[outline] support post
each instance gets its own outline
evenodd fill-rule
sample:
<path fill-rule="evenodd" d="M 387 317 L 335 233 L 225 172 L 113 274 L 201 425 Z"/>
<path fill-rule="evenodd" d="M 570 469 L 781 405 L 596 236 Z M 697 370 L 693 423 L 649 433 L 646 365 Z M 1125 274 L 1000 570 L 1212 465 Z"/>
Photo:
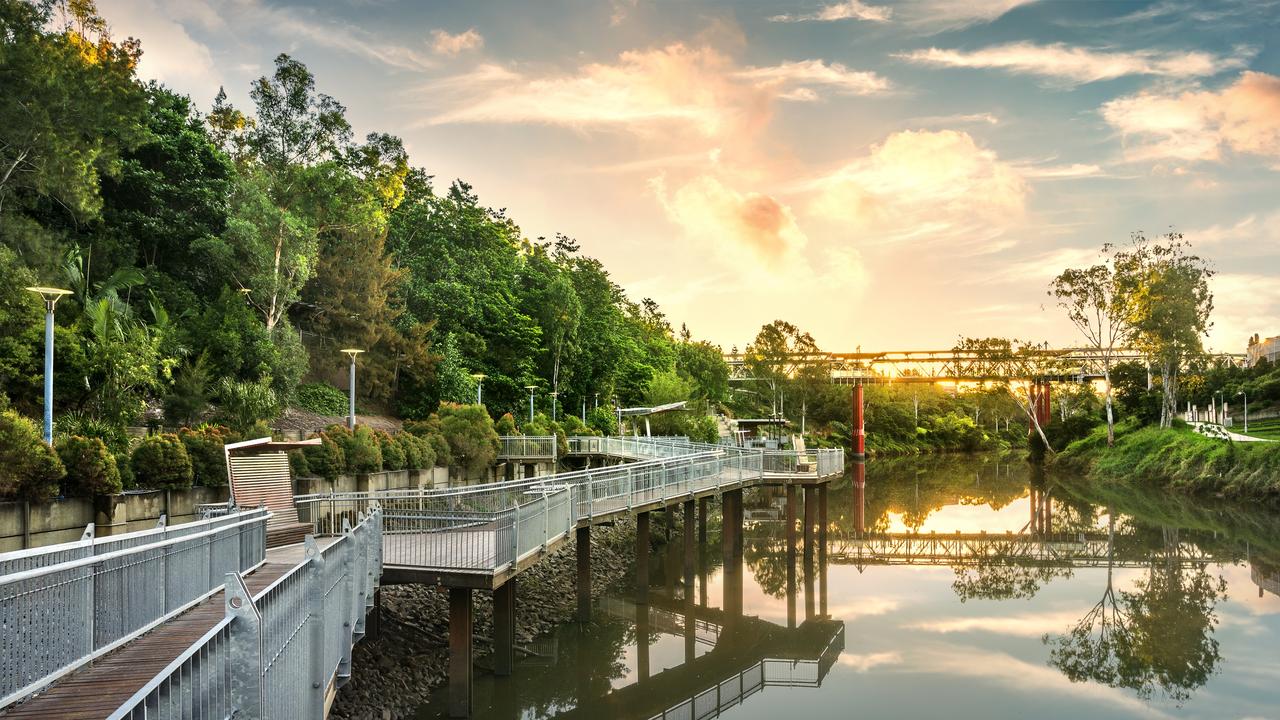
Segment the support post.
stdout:
<path fill-rule="evenodd" d="M 852 395 L 852 430 L 853 434 L 852 453 L 854 458 L 865 458 L 864 398 L 864 391 L 861 382 L 854 384 Z"/>
<path fill-rule="evenodd" d="M 698 541 L 700 545 L 705 546 L 707 539 L 707 525 L 709 497 L 701 497 L 698 502 Z"/>
<path fill-rule="evenodd" d="M 797 580 L 796 575 L 797 511 L 796 486 L 788 483 L 785 490 L 786 496 L 786 540 L 787 544 L 786 555 L 787 608 L 788 628 L 795 628 L 797 621 Z"/>
<path fill-rule="evenodd" d="M 817 488 L 812 486 L 805 486 L 804 493 L 803 564 L 805 587 L 805 621 L 813 618 L 815 611 L 814 584 L 814 564 L 815 532 L 817 516 Z"/>
<path fill-rule="evenodd" d="M 648 599 L 650 542 L 650 512 L 640 512 L 637 517 L 636 548 L 636 600 L 637 604 L 647 605 Z"/>
<path fill-rule="evenodd" d="M 819 588 L 818 592 L 819 602 L 819 614 L 824 617 L 827 615 L 827 551 L 828 517 L 827 513 L 828 505 L 828 483 L 822 483 L 818 488 L 817 554 L 819 574 Z"/>
<path fill-rule="evenodd" d="M 855 528 L 860 537 L 865 531 L 865 496 L 866 474 L 865 462 L 860 461 L 853 463 L 854 476 L 855 514 Z"/>
<path fill-rule="evenodd" d="M 313 535 L 307 534 L 304 540 L 305 555 L 308 563 L 307 576 L 308 607 L 309 614 L 306 622 L 310 651 L 308 666 L 310 686 L 306 694 L 307 700 L 306 717 L 316 720 L 323 720 L 325 716 L 325 700 L 329 679 L 326 675 L 324 612 L 324 558 Z"/>
<path fill-rule="evenodd" d="M 450 718 L 464 718 L 470 716 L 472 707 L 472 636 L 473 622 L 471 589 L 454 587 L 449 589 L 449 605 L 450 609 L 449 630 L 449 676 L 448 705 Z"/>
<path fill-rule="evenodd" d="M 649 606 L 644 603 L 636 603 L 635 608 L 635 622 L 637 646 L 637 670 L 639 683 L 649 680 L 650 670 L 650 637 Z"/>
<path fill-rule="evenodd" d="M 225 575 L 224 599 L 226 615 L 233 618 L 229 628 L 229 643 L 230 667 L 229 688 L 231 704 L 237 711 L 237 716 L 252 720 L 263 718 L 262 675 L 263 650 L 261 616 L 253 601 L 252 596 L 239 573 L 232 572 Z"/>
<path fill-rule="evenodd" d="M 693 500 L 689 500 L 683 503 L 683 568 L 684 596 L 687 600 L 693 596 L 695 564 L 695 546 L 694 542 L 695 518 L 695 504 Z"/>
<path fill-rule="evenodd" d="M 493 642 L 494 651 L 493 668 L 496 676 L 508 676 L 512 673 L 515 657 L 516 595 L 517 579 L 511 578 L 493 592 L 494 633 Z"/>
<path fill-rule="evenodd" d="M 589 622 L 591 614 L 591 575 L 590 552 L 591 541 L 590 526 L 576 528 L 577 580 L 577 597 L 578 621 L 583 622 Z"/>

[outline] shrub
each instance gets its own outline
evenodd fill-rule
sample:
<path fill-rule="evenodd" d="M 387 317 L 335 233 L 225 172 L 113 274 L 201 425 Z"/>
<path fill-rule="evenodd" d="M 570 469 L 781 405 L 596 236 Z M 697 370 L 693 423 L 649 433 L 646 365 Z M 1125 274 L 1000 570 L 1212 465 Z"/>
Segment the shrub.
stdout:
<path fill-rule="evenodd" d="M 450 447 L 442 432 L 442 423 L 439 414 L 432 414 L 427 419 L 405 422 L 404 429 L 408 432 L 425 441 L 433 453 L 430 458 L 424 458 L 425 467 L 447 466 L 452 463 L 452 455 Z"/>
<path fill-rule="evenodd" d="M 484 470 L 496 460 L 499 448 L 499 438 L 487 410 L 482 405 L 461 405 L 442 402 L 439 413 L 441 431 L 448 444 L 451 458 L 463 468 L 466 474 L 472 475 Z"/>
<path fill-rule="evenodd" d="M 567 435 L 572 436 L 578 436 L 586 434 L 587 427 L 579 417 L 571 414 L 565 416 L 562 424 L 562 428 Z"/>
<path fill-rule="evenodd" d="M 288 452 L 291 475 L 294 477 L 312 477 L 312 472 L 303 450 L 292 450 Z"/>
<path fill-rule="evenodd" d="M 600 434 L 607 435 L 616 435 L 618 431 L 617 418 L 615 413 L 611 409 L 604 407 L 599 407 L 592 410 L 588 413 L 588 425 Z"/>
<path fill-rule="evenodd" d="M 383 462 L 379 443 L 372 429 L 364 425 L 357 425 L 353 432 L 340 425 L 331 425 L 326 430 L 342 449 L 345 459 L 347 473 L 369 473 L 381 471 Z"/>
<path fill-rule="evenodd" d="M 192 463 L 184 445 L 177 435 L 167 433 L 150 436 L 144 439 L 133 452 L 131 462 L 136 482 L 140 487 L 151 489 L 182 489 L 191 487 L 193 476 Z"/>
<path fill-rule="evenodd" d="M 115 454 L 114 459 L 119 475 L 121 481 L 122 489 L 128 490 L 136 487 L 136 480 L 132 468 L 130 455 L 127 451 Z"/>
<path fill-rule="evenodd" d="M 37 502 L 48 500 L 57 494 L 59 481 L 67 474 L 62 462 L 52 447 L 42 441 L 40 431 L 35 422 L 12 411 L 0 412 L 0 497 L 27 500 Z"/>
<path fill-rule="evenodd" d="M 210 374 L 208 352 L 203 352 L 196 359 L 181 366 L 174 373 L 171 391 L 163 398 L 163 414 L 166 422 L 170 424 L 192 424 L 206 408 L 210 399 Z"/>
<path fill-rule="evenodd" d="M 309 383 L 298 386 L 294 398 L 294 404 L 308 411 L 322 415 L 337 416 L 345 416 L 348 412 L 348 396 L 340 390 L 326 383 Z"/>
<path fill-rule="evenodd" d="M 346 470 L 346 459 L 342 447 L 329 432 L 322 432 L 317 435 L 321 440 L 321 444 L 316 446 L 308 446 L 302 451 L 310 473 L 331 481 Z"/>
<path fill-rule="evenodd" d="M 402 446 L 388 433 L 378 429 L 374 433 L 380 451 L 382 463 L 382 469 L 390 471 L 397 471 L 406 468 L 406 456 Z"/>
<path fill-rule="evenodd" d="M 115 459 L 101 439 L 72 436 L 59 441 L 57 452 L 67 472 L 63 485 L 63 495 L 70 497 L 89 497 L 119 493 L 122 489 L 120 474 Z"/>
<path fill-rule="evenodd" d="M 393 442 L 397 444 L 404 457 L 404 468 L 412 470 L 420 469 L 422 466 L 422 455 L 419 443 L 419 439 L 409 433 L 401 432 L 392 437 Z"/>
<path fill-rule="evenodd" d="M 233 440 L 229 429 L 216 425 L 202 425 L 195 429 L 185 428 L 181 429 L 178 434 L 190 458 L 193 470 L 193 480 L 196 485 L 208 487 L 221 486 L 227 484 L 227 471 L 224 445 Z"/>
<path fill-rule="evenodd" d="M 501 416 L 495 423 L 495 430 L 499 436 L 512 436 L 521 434 L 517 426 L 514 418 L 512 414 L 508 412 Z"/>
<path fill-rule="evenodd" d="M 127 435 L 122 427 L 117 427 L 106 421 L 81 411 L 71 411 L 61 415 L 55 419 L 55 435 L 60 436 L 75 436 L 100 439 L 113 454 L 127 454 L 129 444 Z"/>
<path fill-rule="evenodd" d="M 700 415 L 690 419 L 687 425 L 687 434 L 691 441 L 713 444 L 719 441 L 719 426 L 714 417 L 710 415 Z"/>
<path fill-rule="evenodd" d="M 237 432 L 244 433 L 260 421 L 274 420 L 279 411 L 278 397 L 267 381 L 246 382 L 225 378 L 218 385 L 217 394 L 219 405 L 219 415 L 227 425 Z"/>

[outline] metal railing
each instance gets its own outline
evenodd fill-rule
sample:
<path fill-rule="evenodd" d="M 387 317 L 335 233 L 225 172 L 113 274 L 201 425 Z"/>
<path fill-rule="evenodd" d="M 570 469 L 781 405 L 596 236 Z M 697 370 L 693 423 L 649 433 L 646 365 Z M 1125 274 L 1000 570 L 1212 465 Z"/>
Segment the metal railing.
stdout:
<path fill-rule="evenodd" d="M 352 645 L 364 635 L 364 623 L 380 579 L 382 563 L 382 513 L 375 507 L 368 516 L 360 515 L 354 526 L 347 522 L 339 539 L 323 549 L 309 536 L 304 561 L 256 595 L 250 594 L 240 573 L 228 573 L 225 578 L 225 617 L 110 716 L 110 720 L 172 719 L 191 720 L 221 720 L 232 717 L 269 720 L 324 716 L 325 700 L 331 683 L 350 676 Z"/>
<path fill-rule="evenodd" d="M 489 573 L 499 572 L 568 535 L 576 525 L 690 497 L 705 491 L 741 487 L 761 480 L 768 473 L 788 472 L 799 477 L 815 477 L 824 469 L 844 468 L 841 450 L 765 454 L 758 450 L 690 442 L 687 438 L 569 437 L 571 451 L 628 459 L 632 462 L 522 480 L 450 488 L 305 495 L 296 497 L 300 521 L 314 523 L 318 533 L 331 533 L 375 505 L 382 508 L 387 565 Z M 778 469 L 767 472 L 765 462 L 771 458 Z"/>
<path fill-rule="evenodd" d="M 226 572 L 245 572 L 264 562 L 266 529 L 270 513 L 260 509 L 210 520 L 98 539 L 89 527 L 82 541 L 0 555 L 0 645 L 0 708 L 23 698 L 69 672 L 127 642 L 198 603 L 221 587 Z"/>
<path fill-rule="evenodd" d="M 557 456 L 557 438 L 553 436 L 499 436 L 500 447 L 497 459 L 543 459 L 554 460 Z"/>

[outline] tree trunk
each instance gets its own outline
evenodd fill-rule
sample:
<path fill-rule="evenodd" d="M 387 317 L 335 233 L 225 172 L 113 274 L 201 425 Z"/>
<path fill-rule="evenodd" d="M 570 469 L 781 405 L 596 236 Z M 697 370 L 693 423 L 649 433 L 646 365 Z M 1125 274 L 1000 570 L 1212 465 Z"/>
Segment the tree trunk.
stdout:
<path fill-rule="evenodd" d="M 1107 433 L 1107 443 L 1108 447 L 1112 447 L 1115 441 L 1112 385 L 1110 375 L 1109 361 L 1104 361 L 1105 402 Z"/>

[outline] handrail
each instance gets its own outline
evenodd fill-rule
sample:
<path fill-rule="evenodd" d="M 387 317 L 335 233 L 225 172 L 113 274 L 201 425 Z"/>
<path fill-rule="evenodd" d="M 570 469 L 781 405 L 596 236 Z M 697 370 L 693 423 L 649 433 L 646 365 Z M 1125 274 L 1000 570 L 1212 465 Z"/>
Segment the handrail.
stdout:
<path fill-rule="evenodd" d="M 221 586 L 220 579 L 227 571 L 246 572 L 265 560 L 266 528 L 271 513 L 255 509 L 192 527 L 210 527 L 196 532 L 185 532 L 177 537 L 25 569 L 0 576 L 0 625 L 8 629 L 2 641 L 6 652 L 0 653 L 0 708 L 20 700 L 88 662 L 136 638 L 208 597 Z M 153 538 L 156 530 L 114 537 L 115 542 L 132 542 Z M 65 548 L 49 552 L 45 557 L 56 558 Z M 81 548 L 93 550 L 88 534 Z M 40 553 L 23 556 L 39 562 Z"/>

